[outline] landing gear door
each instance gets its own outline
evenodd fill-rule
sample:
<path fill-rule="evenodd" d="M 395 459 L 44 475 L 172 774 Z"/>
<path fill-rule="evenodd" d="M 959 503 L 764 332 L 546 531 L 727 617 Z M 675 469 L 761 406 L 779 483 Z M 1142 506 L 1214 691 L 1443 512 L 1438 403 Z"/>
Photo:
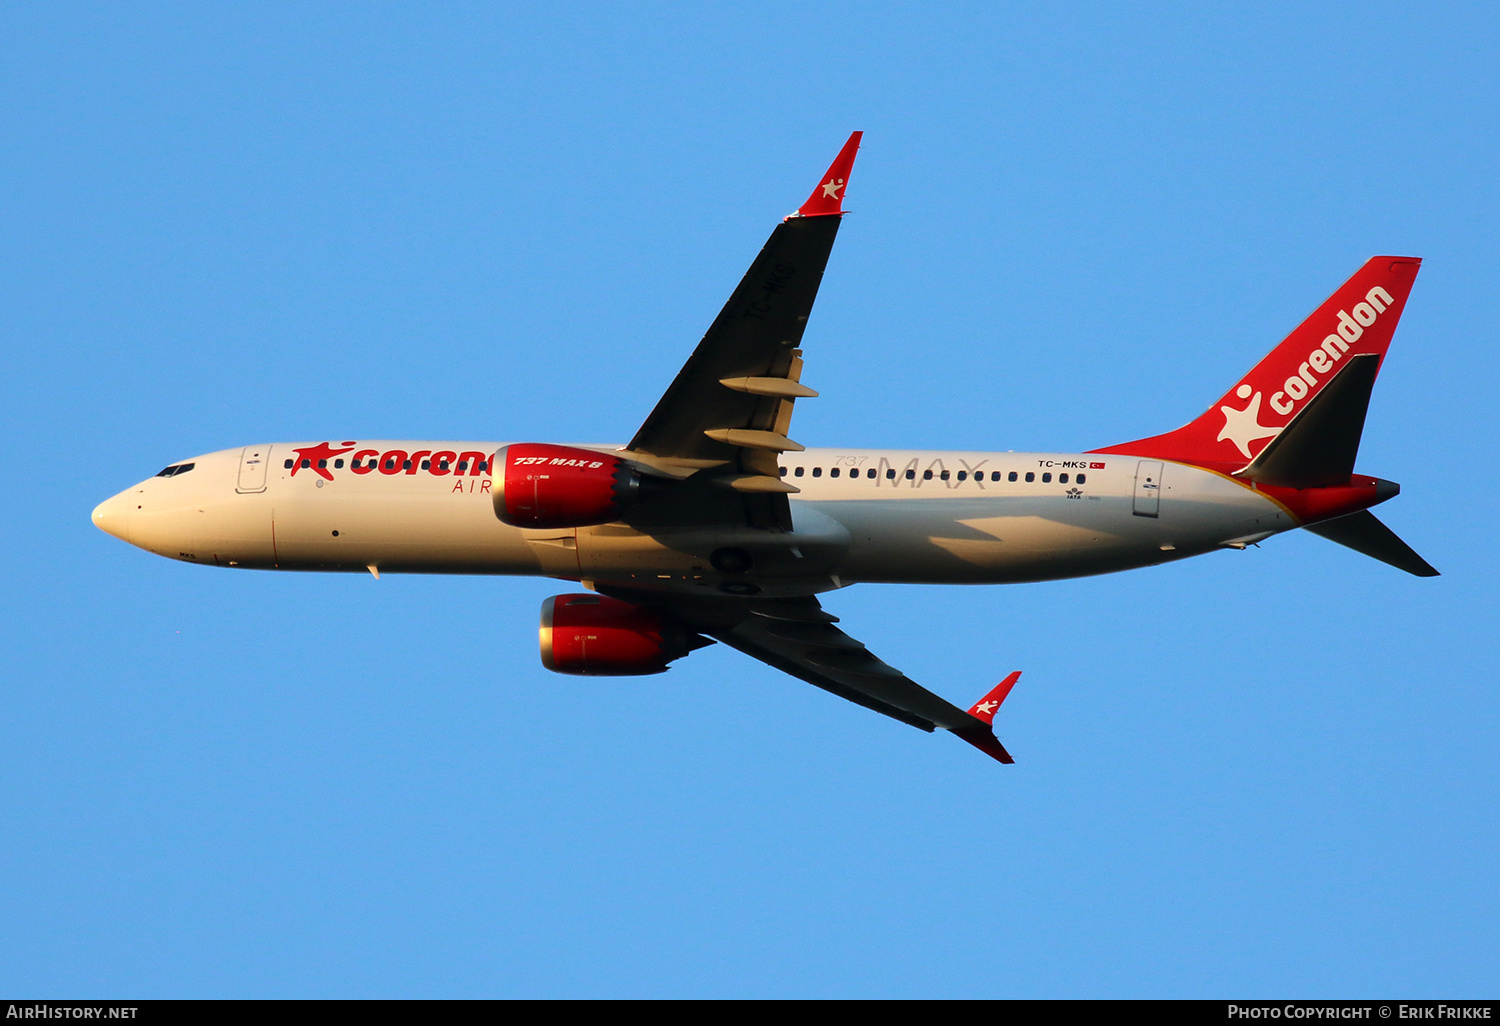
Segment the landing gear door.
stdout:
<path fill-rule="evenodd" d="M 1163 463 L 1158 461 L 1141 460 L 1138 464 L 1135 480 L 1133 504 L 1133 515 L 1155 518 L 1159 515 L 1160 492 Z"/>
<path fill-rule="evenodd" d="M 270 460 L 271 447 L 267 445 L 260 446 L 248 446 L 243 449 L 239 467 L 236 491 L 243 494 L 264 492 L 266 488 L 267 472 Z"/>

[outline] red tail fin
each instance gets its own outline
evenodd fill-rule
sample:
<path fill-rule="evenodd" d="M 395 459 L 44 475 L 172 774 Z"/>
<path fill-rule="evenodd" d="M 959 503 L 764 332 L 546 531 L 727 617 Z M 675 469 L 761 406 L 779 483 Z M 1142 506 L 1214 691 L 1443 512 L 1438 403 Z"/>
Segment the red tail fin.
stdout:
<path fill-rule="evenodd" d="M 1386 353 L 1421 263 L 1419 258 L 1380 256 L 1370 260 L 1203 415 L 1173 432 L 1093 451 L 1201 464 L 1245 466 L 1274 438 L 1341 367 L 1349 355 Z"/>

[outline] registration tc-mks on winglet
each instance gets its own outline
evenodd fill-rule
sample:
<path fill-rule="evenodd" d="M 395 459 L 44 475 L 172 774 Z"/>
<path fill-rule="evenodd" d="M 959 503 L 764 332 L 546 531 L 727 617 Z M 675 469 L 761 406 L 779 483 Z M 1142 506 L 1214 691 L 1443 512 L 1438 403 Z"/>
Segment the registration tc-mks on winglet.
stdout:
<path fill-rule="evenodd" d="M 548 598 L 541 609 L 541 661 L 557 672 L 592 675 L 649 675 L 715 639 L 827 691 L 923 730 L 945 729 L 1004 763 L 1012 760 L 992 730 L 996 711 L 1017 680 L 1014 672 L 967 711 L 921 687 L 837 627 L 819 596 L 857 582 L 1019 583 L 1119 571 L 1258 542 L 1301 527 L 1420 577 L 1438 573 L 1368 511 L 1399 492 L 1397 484 L 1354 471 L 1370 394 L 1420 265 L 1414 257 L 1374 256 L 1282 342 L 1194 421 L 1169 433 L 1080 453 L 808 448 L 791 438 L 795 405 L 819 394 L 803 382 L 803 335 L 836 234 L 861 133 L 853 134 L 803 206 L 778 224 L 740 284 L 633 438 L 625 445 L 348 439 L 249 445 L 180 461 L 99 505 L 92 517 L 99 528 L 148 551 L 195 564 L 267 570 L 538 575 L 579 583 L 584 590 Z"/>

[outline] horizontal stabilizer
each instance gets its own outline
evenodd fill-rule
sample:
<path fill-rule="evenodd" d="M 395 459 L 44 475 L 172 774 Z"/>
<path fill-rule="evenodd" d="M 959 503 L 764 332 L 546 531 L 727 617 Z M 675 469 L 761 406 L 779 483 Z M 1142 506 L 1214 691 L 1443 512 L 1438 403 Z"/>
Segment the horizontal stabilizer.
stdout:
<path fill-rule="evenodd" d="M 1426 577 L 1439 576 L 1440 572 L 1435 569 L 1367 509 L 1352 514 L 1308 526 L 1306 530 L 1417 576 Z"/>
<path fill-rule="evenodd" d="M 1334 487 L 1347 484 L 1353 472 L 1370 399 L 1381 359 L 1377 354 L 1352 355 L 1345 365 L 1238 475 L 1261 484 L 1298 488 Z"/>

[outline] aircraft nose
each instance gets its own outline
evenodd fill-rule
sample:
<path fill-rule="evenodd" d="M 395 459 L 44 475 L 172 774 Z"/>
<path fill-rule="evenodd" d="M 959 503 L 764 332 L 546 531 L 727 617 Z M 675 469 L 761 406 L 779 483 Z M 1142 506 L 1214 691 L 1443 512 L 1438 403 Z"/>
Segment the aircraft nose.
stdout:
<path fill-rule="evenodd" d="M 130 541 L 128 527 L 128 493 L 121 493 L 106 500 L 95 507 L 92 513 L 92 520 L 95 526 L 107 533 L 126 542 Z"/>

